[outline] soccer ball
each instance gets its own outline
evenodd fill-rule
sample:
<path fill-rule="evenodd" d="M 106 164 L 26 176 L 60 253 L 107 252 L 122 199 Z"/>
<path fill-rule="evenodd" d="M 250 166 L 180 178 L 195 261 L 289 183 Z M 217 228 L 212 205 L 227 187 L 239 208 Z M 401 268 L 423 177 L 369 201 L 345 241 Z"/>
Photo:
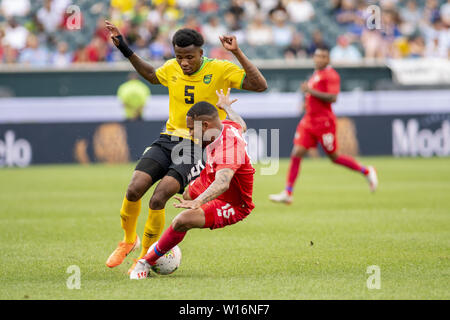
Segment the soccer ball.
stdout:
<path fill-rule="evenodd" d="M 180 265 L 182 256 L 180 248 L 176 246 L 157 260 L 155 265 L 150 267 L 154 272 L 161 275 L 167 275 L 172 273 L 177 270 Z M 149 248 L 148 253 L 155 249 L 154 248 L 157 242 Z"/>

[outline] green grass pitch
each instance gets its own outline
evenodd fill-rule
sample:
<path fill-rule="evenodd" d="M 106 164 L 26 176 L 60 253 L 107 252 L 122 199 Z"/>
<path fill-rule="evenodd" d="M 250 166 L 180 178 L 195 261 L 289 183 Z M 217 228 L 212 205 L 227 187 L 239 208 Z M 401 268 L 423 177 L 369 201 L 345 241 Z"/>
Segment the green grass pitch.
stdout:
<path fill-rule="evenodd" d="M 377 194 L 370 194 L 365 179 L 358 174 L 332 164 L 325 159 L 306 159 L 302 164 L 302 172 L 297 184 L 294 203 L 290 207 L 269 202 L 268 194 L 280 191 L 284 185 L 287 161 L 282 160 L 278 175 L 262 176 L 258 165 L 254 193 L 256 208 L 244 222 L 219 230 L 191 230 L 180 245 L 183 255 L 181 267 L 173 275 L 155 277 L 141 281 L 130 281 L 125 273 L 136 253 L 117 268 L 109 269 L 103 264 L 122 236 L 120 225 L 119 210 L 134 165 L 112 166 L 101 165 L 83 166 L 36 166 L 24 169 L 0 169 L 0 280 L 0 299 L 275 299 L 450 299 L 450 158 L 422 159 L 390 158 L 360 158 L 363 163 L 376 165 L 381 185 Z M 68 289 L 66 283 L 71 274 L 66 271 L 71 264 L 80 268 L 81 289 Z M 367 280 L 371 276 L 366 269 L 373 264 L 380 268 L 380 289 L 368 289 Z M 144 197 L 137 232 L 141 236 L 148 212 L 149 192 Z M 180 210 L 174 208 L 170 199 L 166 212 L 166 227 Z"/>

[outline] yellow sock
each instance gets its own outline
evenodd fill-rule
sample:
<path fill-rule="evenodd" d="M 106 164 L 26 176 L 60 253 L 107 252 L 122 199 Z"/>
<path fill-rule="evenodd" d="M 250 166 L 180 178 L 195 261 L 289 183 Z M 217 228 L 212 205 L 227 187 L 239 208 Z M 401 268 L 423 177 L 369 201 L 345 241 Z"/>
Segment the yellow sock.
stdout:
<path fill-rule="evenodd" d="M 124 241 L 127 243 L 133 243 L 136 238 L 136 228 L 138 217 L 140 212 L 141 204 L 141 200 L 134 202 L 130 201 L 125 197 L 123 201 L 121 211 L 120 209 L 121 223 L 122 228 L 124 231 Z"/>
<path fill-rule="evenodd" d="M 145 225 L 143 237 L 142 242 L 142 250 L 139 258 L 142 258 L 147 252 L 151 245 L 157 241 L 162 233 L 165 225 L 165 209 L 155 210 L 149 209 L 149 215 L 147 221 Z"/>

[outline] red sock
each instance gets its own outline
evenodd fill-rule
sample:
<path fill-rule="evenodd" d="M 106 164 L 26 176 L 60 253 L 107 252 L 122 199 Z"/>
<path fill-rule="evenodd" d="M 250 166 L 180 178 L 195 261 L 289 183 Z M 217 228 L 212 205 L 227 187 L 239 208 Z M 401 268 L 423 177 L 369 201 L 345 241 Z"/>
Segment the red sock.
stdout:
<path fill-rule="evenodd" d="M 302 158 L 294 156 L 291 156 L 291 158 L 287 177 L 286 190 L 289 195 L 291 195 L 293 191 L 293 188 L 298 175 Z"/>
<path fill-rule="evenodd" d="M 345 166 L 346 167 L 353 170 L 358 171 L 364 174 L 365 175 L 367 175 L 368 171 L 367 168 L 358 163 L 355 159 L 350 156 L 340 155 L 337 159 L 333 161 L 334 163 Z"/>
<path fill-rule="evenodd" d="M 154 247 L 154 250 L 148 253 L 143 257 L 150 265 L 154 265 L 159 258 L 169 251 L 184 239 L 186 232 L 179 232 L 174 230 L 171 225 L 162 235 L 160 239 Z"/>

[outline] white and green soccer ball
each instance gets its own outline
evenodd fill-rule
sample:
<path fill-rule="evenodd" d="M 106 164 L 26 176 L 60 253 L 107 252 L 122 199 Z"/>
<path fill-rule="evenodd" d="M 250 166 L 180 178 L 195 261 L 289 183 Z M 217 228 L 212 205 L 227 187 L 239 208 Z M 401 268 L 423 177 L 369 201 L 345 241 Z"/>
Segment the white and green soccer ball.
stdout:
<path fill-rule="evenodd" d="M 155 265 L 150 267 L 154 272 L 161 275 L 166 275 L 170 274 L 174 272 L 179 268 L 181 261 L 182 254 L 180 248 L 176 246 L 157 260 Z M 157 242 L 149 248 L 148 253 L 155 249 L 154 248 Z"/>

